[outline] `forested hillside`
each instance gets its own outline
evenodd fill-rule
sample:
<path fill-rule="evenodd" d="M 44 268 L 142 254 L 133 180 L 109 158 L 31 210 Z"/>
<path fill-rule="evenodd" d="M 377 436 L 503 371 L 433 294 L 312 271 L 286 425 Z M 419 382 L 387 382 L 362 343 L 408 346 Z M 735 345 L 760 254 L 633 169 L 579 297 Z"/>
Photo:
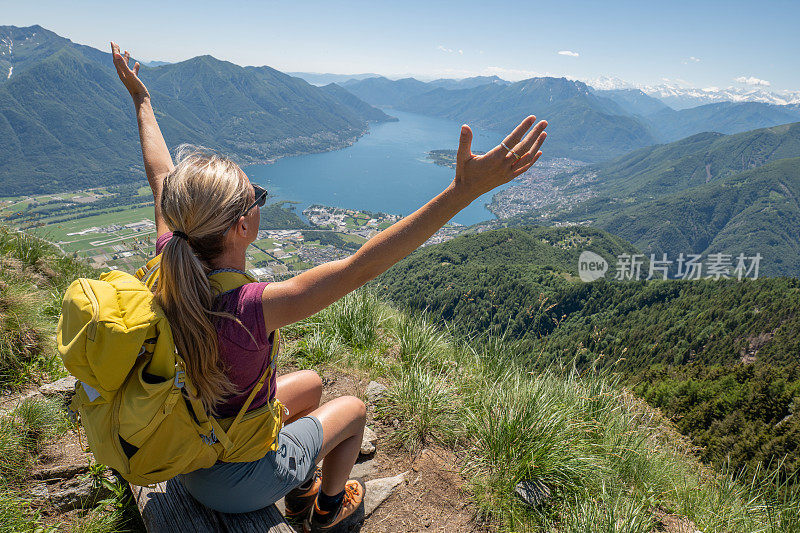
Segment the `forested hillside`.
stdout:
<path fill-rule="evenodd" d="M 761 275 L 800 275 L 800 158 L 778 160 L 763 167 L 736 174 L 721 181 L 698 186 L 616 212 L 610 211 L 597 215 L 592 224 L 629 240 L 648 253 L 661 257 L 664 253 L 673 258 L 682 253 L 708 254 L 721 253 L 736 256 L 741 253 L 749 256 L 759 252 L 762 256 Z"/>
<path fill-rule="evenodd" d="M 800 122 L 728 136 L 712 133 L 699 134 L 674 143 L 642 149 L 612 161 L 591 166 L 557 177 L 556 181 L 567 195 L 590 191 L 592 197 L 560 211 L 534 210 L 503 221 L 504 225 L 513 226 L 538 223 L 544 219 L 549 223 L 587 223 L 615 234 L 633 243 L 646 254 L 667 255 L 674 260 L 681 253 L 705 254 L 722 253 L 731 255 L 760 253 L 763 257 L 761 273 L 765 275 L 800 275 L 800 203 L 800 160 L 792 157 L 800 153 Z"/>
<path fill-rule="evenodd" d="M 425 247 L 390 269 L 375 281 L 392 300 L 419 309 L 429 309 L 444 320 L 462 321 L 463 331 L 475 330 L 486 334 L 509 335 L 516 338 L 534 338 L 550 331 L 554 326 L 549 309 L 558 301 L 556 297 L 577 279 L 579 254 L 587 248 L 613 264 L 618 255 L 637 251 L 629 243 L 600 230 L 575 227 L 571 228 L 535 228 L 499 230 L 461 236 L 441 245 Z"/>
<path fill-rule="evenodd" d="M 566 192 L 582 188 L 586 184 L 591 184 L 593 191 L 599 196 L 605 196 L 607 201 L 623 199 L 627 202 L 641 198 L 650 198 L 681 191 L 689 187 L 719 180 L 741 171 L 761 166 L 775 160 L 796 157 L 800 154 L 800 123 L 793 123 L 729 135 L 714 133 L 701 133 L 671 143 L 643 148 L 610 161 L 584 167 L 573 172 L 556 177 L 556 183 L 565 187 Z"/>
<path fill-rule="evenodd" d="M 575 279 L 578 253 L 589 249 L 604 256 L 612 250 L 630 249 L 624 242 L 589 228 L 528 228 L 497 230 L 460 238 L 415 252 L 376 280 L 375 286 L 396 304 L 431 312 L 433 316 L 448 321 L 464 335 L 503 334 L 526 356 L 531 369 L 576 363 L 580 369 L 598 365 L 618 371 L 646 399 L 674 417 L 679 427 L 702 448 L 701 457 L 720 466 L 729 459 L 734 467 L 763 465 L 789 454 L 788 464 L 800 467 L 800 419 L 793 416 L 800 391 L 800 285 L 796 278 L 617 282 L 609 279 L 586 284 Z"/>
<path fill-rule="evenodd" d="M 109 53 L 73 43 L 41 27 L 19 28 L 1 25 L 4 76 L 0 76 L 0 189 L 6 195 L 64 190 L 119 183 L 128 179 L 142 165 L 131 101 L 115 74 Z M 152 68 L 143 66 L 139 74 L 151 92 L 156 114 L 169 147 L 185 142 L 221 149 L 243 162 L 261 161 L 282 156 L 326 150 L 347 145 L 367 130 L 367 120 L 388 120 L 388 116 L 350 96 L 342 97 L 264 66 L 244 68 L 206 55 L 181 62 Z"/>

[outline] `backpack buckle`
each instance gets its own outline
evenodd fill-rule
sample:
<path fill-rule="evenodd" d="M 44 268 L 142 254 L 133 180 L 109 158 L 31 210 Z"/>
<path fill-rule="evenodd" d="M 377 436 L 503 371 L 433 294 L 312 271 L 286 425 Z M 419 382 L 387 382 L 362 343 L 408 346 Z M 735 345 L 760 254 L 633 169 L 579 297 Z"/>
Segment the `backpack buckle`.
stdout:
<path fill-rule="evenodd" d="M 208 445 L 212 445 L 217 442 L 218 442 L 218 440 L 214 432 L 214 429 L 212 428 L 210 435 L 206 435 L 202 434 L 200 436 L 204 443 Z"/>
<path fill-rule="evenodd" d="M 182 370 L 176 370 L 176 372 L 174 380 L 174 386 L 177 388 L 183 388 L 185 383 L 185 372 Z"/>

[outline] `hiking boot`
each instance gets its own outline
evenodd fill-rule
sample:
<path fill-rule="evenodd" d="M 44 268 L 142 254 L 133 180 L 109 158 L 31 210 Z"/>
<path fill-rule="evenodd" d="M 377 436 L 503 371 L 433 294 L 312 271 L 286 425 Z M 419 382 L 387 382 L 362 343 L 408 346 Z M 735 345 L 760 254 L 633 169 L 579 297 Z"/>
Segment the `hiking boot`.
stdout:
<path fill-rule="evenodd" d="M 315 501 L 310 517 L 304 523 L 304 533 L 347 533 L 356 525 L 364 520 L 364 507 L 365 485 L 361 479 L 350 479 L 345 486 L 345 492 L 342 502 L 336 511 L 327 512 L 321 511 Z"/>
<path fill-rule="evenodd" d="M 285 518 L 291 522 L 301 522 L 307 519 L 318 494 L 322 483 L 321 478 L 321 467 L 317 467 L 312 477 L 313 481 L 310 488 L 304 489 L 296 488 L 286 494 L 284 499 L 285 505 Z"/>

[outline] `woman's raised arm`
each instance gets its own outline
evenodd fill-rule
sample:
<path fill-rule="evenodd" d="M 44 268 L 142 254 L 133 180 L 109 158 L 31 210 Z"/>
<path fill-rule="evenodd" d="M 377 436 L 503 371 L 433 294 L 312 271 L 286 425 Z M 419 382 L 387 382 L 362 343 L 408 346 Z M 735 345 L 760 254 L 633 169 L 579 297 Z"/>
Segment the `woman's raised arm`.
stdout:
<path fill-rule="evenodd" d="M 172 159 L 157 122 L 150 101 L 150 95 L 147 89 L 138 76 L 139 66 L 137 61 L 132 69 L 129 67 L 130 55 L 127 50 L 121 55 L 119 47 L 116 43 L 111 42 L 111 46 L 114 65 L 122 82 L 132 97 L 135 108 L 146 175 L 154 197 L 155 207 L 155 220 L 157 237 L 169 231 L 161 213 L 160 206 L 163 179 L 174 167 Z"/>
<path fill-rule="evenodd" d="M 462 126 L 457 158 L 455 179 L 445 190 L 416 211 L 370 239 L 354 254 L 348 258 L 319 265 L 288 280 L 267 285 L 261 295 L 267 332 L 310 316 L 376 277 L 422 244 L 455 215 L 481 195 L 517 177 L 533 165 L 541 155 L 540 148 L 546 137 L 544 130 L 548 123 L 541 121 L 526 135 L 536 119 L 530 115 L 499 145 L 482 157 L 471 153 L 472 132 L 468 126 Z"/>

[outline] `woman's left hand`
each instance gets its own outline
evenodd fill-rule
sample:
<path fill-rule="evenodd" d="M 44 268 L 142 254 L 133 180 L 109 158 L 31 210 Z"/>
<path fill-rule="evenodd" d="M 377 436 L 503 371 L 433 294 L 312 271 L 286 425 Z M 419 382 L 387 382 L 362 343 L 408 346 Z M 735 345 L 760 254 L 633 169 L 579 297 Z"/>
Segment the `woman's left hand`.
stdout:
<path fill-rule="evenodd" d="M 111 47 L 114 65 L 120 79 L 130 94 L 134 99 L 148 97 L 150 96 L 147 89 L 138 76 L 140 66 L 137 61 L 131 70 L 129 65 L 130 55 L 127 49 L 124 54 L 120 54 L 120 50 L 118 45 L 112 41 Z"/>
<path fill-rule="evenodd" d="M 484 155 L 474 155 L 471 150 L 472 132 L 468 125 L 462 125 L 456 161 L 456 175 L 454 181 L 455 187 L 467 194 L 471 200 L 515 178 L 525 172 L 538 160 L 542 153 L 539 149 L 547 136 L 544 130 L 548 124 L 544 120 L 535 125 L 531 131 L 524 135 L 536 122 L 536 116 L 528 116 L 503 140 L 505 146 L 499 145 Z"/>

